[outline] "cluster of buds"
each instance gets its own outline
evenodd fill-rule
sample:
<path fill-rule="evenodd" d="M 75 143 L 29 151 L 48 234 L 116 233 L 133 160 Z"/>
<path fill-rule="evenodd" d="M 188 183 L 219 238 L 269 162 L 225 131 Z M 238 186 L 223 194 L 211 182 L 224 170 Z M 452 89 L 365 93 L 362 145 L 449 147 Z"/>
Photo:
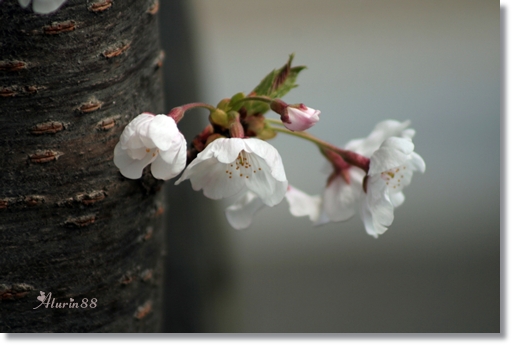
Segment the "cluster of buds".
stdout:
<path fill-rule="evenodd" d="M 307 107 L 303 103 L 289 105 L 280 98 L 296 86 L 295 81 L 303 66 L 292 67 L 293 54 L 283 67 L 273 71 L 263 79 L 257 87 L 247 95 L 240 93 L 222 100 L 215 106 L 203 103 L 191 103 L 174 108 L 166 115 L 141 114 L 126 126 L 114 152 L 114 162 L 123 176 L 133 179 L 141 178 L 145 166 L 151 165 L 151 172 L 155 178 L 168 180 L 182 173 L 176 184 L 189 179 L 195 191 L 202 190 L 205 196 L 216 199 L 238 196 L 237 201 L 226 209 L 226 216 L 230 224 L 238 230 L 250 226 L 254 214 L 266 206 L 274 206 L 286 198 L 293 216 L 308 216 L 315 225 L 347 220 L 359 211 L 367 232 L 376 237 L 386 231 L 393 221 L 394 209 L 404 202 L 403 188 L 410 184 L 413 171 L 425 171 L 425 162 L 415 151 L 412 139 L 415 131 L 409 128 L 409 122 L 385 121 L 379 124 L 367 138 L 352 140 L 343 149 L 313 136 L 305 131 L 319 121 L 320 111 Z M 266 141 L 273 138 L 280 132 L 313 142 L 333 168 L 322 195 L 311 196 L 288 184 L 280 153 Z M 186 141 L 177 126 L 188 110 L 194 108 L 206 108 L 209 112 L 209 125 L 193 139 L 188 149 Z M 270 109 L 277 114 L 278 120 L 266 116 Z"/>

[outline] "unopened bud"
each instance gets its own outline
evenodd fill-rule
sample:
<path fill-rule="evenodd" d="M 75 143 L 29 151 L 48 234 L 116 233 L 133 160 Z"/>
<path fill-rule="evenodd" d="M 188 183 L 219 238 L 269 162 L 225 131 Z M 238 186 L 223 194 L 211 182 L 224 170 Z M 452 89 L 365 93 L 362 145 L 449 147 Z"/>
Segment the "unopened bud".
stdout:
<path fill-rule="evenodd" d="M 224 110 L 218 109 L 218 108 L 213 111 L 210 114 L 209 118 L 211 123 L 217 125 L 227 128 L 229 127 L 229 120 L 228 116 Z"/>
<path fill-rule="evenodd" d="M 291 105 L 287 107 L 286 118 L 282 119 L 284 126 L 290 130 L 295 131 L 303 131 L 311 127 L 319 121 L 320 111 L 315 109 L 309 108 L 303 104 L 299 104 L 297 105 Z"/>
<path fill-rule="evenodd" d="M 217 105 L 217 108 L 223 110 L 227 110 L 228 108 L 229 102 L 230 104 L 231 99 L 227 98 L 223 98 Z"/>

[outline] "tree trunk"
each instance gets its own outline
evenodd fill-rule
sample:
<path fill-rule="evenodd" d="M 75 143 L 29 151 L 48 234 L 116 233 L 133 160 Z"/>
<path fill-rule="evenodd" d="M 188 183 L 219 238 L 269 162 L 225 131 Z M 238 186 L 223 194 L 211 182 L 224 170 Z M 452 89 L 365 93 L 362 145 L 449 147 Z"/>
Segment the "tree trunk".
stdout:
<path fill-rule="evenodd" d="M 146 171 L 141 180 L 129 180 L 122 177 L 112 162 L 114 148 L 125 125 L 142 111 L 160 113 L 164 112 L 161 73 L 162 55 L 159 47 L 157 20 L 158 3 L 154 0 L 68 0 L 55 14 L 39 15 L 20 7 L 16 0 L 5 0 L 0 3 L 0 319 L 0 332 L 152 332 L 160 329 L 163 234 L 161 223 L 163 208 L 158 192 L 162 185 Z"/>

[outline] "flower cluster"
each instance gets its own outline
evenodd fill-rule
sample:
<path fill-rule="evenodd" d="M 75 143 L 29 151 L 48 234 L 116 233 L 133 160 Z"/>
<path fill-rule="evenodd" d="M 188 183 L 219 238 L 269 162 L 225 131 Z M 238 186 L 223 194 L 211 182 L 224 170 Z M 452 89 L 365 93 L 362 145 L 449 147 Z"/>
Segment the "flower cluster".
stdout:
<path fill-rule="evenodd" d="M 158 179 L 168 180 L 182 173 L 176 184 L 189 179 L 194 190 L 202 190 L 205 196 L 214 199 L 220 199 L 236 196 L 237 201 L 226 209 L 227 220 L 236 230 L 249 227 L 254 215 L 266 206 L 271 207 L 286 199 L 292 215 L 298 217 L 307 216 L 315 225 L 344 221 L 359 213 L 368 234 L 376 237 L 384 233 L 394 220 L 394 209 L 404 202 L 403 188 L 410 184 L 414 171 L 425 172 L 425 162 L 414 150 L 412 139 L 415 133 L 409 123 L 390 120 L 379 123 L 367 138 L 352 140 L 342 148 L 330 144 L 304 131 L 319 121 L 320 111 L 308 107 L 301 103 L 289 105 L 280 98 L 295 86 L 295 79 L 304 66 L 291 67 L 292 57 L 281 69 L 272 71 L 254 90 L 247 95 L 240 93 L 222 100 L 215 106 L 203 103 L 191 103 L 174 108 L 166 115 L 140 114 L 126 126 L 114 151 L 114 162 L 123 176 L 132 179 L 140 178 L 146 166 L 151 165 L 151 174 Z M 279 152 L 266 141 L 279 133 L 285 133 L 311 142 L 318 146 L 332 168 L 322 195 L 311 196 L 289 185 Z M 188 149 L 186 142 L 177 125 L 189 109 L 200 107 L 208 110 L 210 124 L 193 139 Z M 270 109 L 280 116 L 280 120 L 268 118 L 265 113 Z"/>
<path fill-rule="evenodd" d="M 346 146 L 346 150 L 351 149 L 357 153 L 369 156 L 369 168 L 366 174 L 360 169 L 351 165 L 334 162 L 333 166 L 334 170 L 329 179 L 323 194 L 323 198 L 321 216 L 316 220 L 319 224 L 346 220 L 353 216 L 358 208 L 367 233 L 375 237 L 384 233 L 394 220 L 394 208 L 400 206 L 405 198 L 402 191 L 404 187 L 410 184 L 413 172 L 417 171 L 425 172 L 425 164 L 423 160 L 414 150 L 414 145 L 411 141 L 415 131 L 407 128 L 410 122 L 401 122 L 388 120 L 378 124 L 367 138 L 350 141 Z"/>

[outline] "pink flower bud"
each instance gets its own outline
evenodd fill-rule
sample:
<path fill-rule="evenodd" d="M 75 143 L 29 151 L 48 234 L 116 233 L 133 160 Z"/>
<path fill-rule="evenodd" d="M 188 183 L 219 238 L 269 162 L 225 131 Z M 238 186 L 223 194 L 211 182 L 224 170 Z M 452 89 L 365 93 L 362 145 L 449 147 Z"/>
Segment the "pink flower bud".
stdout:
<path fill-rule="evenodd" d="M 298 106 L 288 106 L 286 110 L 286 116 L 282 116 L 282 120 L 285 127 L 293 131 L 303 131 L 313 126 L 317 122 L 319 121 L 319 117 L 320 111 L 315 109 L 309 108 L 303 104 L 299 104 Z"/>

